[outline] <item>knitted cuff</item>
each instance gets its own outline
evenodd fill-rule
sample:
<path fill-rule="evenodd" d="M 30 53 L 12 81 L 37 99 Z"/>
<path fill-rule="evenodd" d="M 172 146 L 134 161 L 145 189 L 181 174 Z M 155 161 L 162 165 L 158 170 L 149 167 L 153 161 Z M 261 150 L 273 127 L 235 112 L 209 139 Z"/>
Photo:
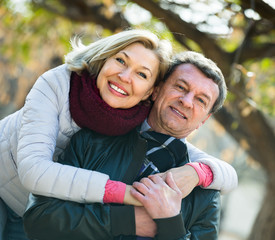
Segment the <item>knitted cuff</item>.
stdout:
<path fill-rule="evenodd" d="M 213 179 L 213 173 L 210 167 L 209 166 L 202 163 L 197 162 L 193 162 L 191 163 L 187 163 L 187 165 L 189 165 L 193 167 L 197 173 L 199 177 L 199 184 L 198 182 L 197 186 L 201 186 L 206 187 L 210 185 L 212 183 Z"/>
<path fill-rule="evenodd" d="M 122 204 L 123 203 L 126 189 L 126 184 L 118 181 L 113 181 L 109 179 L 106 184 L 105 187 L 105 193 L 103 198 L 103 202 L 106 203 L 118 203 Z"/>

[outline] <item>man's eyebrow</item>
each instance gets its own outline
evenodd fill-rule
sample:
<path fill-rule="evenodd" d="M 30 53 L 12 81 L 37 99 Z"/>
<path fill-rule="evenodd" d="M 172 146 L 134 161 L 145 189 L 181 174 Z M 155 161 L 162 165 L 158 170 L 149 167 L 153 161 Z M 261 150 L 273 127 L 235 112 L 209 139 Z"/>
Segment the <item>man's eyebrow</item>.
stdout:
<path fill-rule="evenodd" d="M 143 65 L 141 65 L 142 69 L 143 67 L 144 69 L 149 71 L 152 77 L 152 74 L 153 76 L 151 69 Z M 121 54 L 122 52 L 123 56 L 124 54 L 127 59 L 131 59 L 127 53 L 123 51 L 120 52 Z"/>
<path fill-rule="evenodd" d="M 177 79 L 182 82 L 188 86 L 189 88 L 190 86 L 189 82 L 188 82 L 184 80 L 186 79 L 182 78 Z M 211 98 L 208 94 L 204 93 L 200 93 L 200 95 L 203 95 L 206 99 L 207 97 L 207 100 L 211 101 Z"/>

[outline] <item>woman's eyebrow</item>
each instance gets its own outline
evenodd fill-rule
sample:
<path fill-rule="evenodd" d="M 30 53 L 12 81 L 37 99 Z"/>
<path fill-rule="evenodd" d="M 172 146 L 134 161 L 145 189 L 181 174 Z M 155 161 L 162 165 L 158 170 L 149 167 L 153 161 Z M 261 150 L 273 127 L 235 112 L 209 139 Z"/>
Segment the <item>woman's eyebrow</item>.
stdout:
<path fill-rule="evenodd" d="M 142 69 L 143 67 L 144 69 L 149 71 L 152 77 L 152 74 L 153 76 L 151 69 L 143 65 L 141 65 Z M 120 52 L 121 54 L 122 52 L 123 56 L 124 54 L 127 59 L 132 59 L 130 57 L 126 52 L 122 51 Z"/>

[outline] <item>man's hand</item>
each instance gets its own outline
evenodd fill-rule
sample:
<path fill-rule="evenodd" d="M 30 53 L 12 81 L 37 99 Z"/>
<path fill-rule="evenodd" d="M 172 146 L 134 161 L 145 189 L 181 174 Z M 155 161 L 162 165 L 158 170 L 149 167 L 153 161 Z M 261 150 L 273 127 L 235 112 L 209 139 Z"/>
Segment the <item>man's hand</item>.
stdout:
<path fill-rule="evenodd" d="M 188 165 L 184 165 L 184 166 L 176 168 L 173 168 L 163 173 L 156 174 L 162 177 L 162 179 L 166 180 L 167 173 L 171 172 L 176 183 L 178 187 L 182 193 L 182 198 L 184 198 L 188 195 L 189 195 L 192 190 L 196 187 L 199 182 L 199 177 L 197 173 L 194 168 Z"/>
<path fill-rule="evenodd" d="M 166 218 L 175 216 L 179 214 L 181 209 L 181 205 L 182 195 L 180 190 L 175 183 L 171 173 L 167 173 L 167 178 L 166 176 L 165 182 L 160 176 L 152 175 L 147 178 L 143 178 L 140 182 L 134 182 L 133 187 L 137 189 L 131 189 L 131 194 L 139 201 L 143 204 L 146 210 L 153 219 Z"/>
<path fill-rule="evenodd" d="M 148 214 L 144 208 L 145 207 L 135 207 L 135 214 L 136 230 L 136 234 L 137 236 L 146 237 L 151 237 L 153 238 L 156 234 L 157 231 L 156 224 Z"/>

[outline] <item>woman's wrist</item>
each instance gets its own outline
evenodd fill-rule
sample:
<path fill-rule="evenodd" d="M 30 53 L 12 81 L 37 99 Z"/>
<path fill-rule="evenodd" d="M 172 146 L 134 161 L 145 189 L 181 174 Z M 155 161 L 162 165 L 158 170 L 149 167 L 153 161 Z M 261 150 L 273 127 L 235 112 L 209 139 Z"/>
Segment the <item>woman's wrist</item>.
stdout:
<path fill-rule="evenodd" d="M 105 191 L 103 199 L 104 204 L 105 203 L 123 203 L 126 189 L 126 184 L 122 182 L 117 181 L 113 181 L 109 179 L 106 184 L 105 187 Z"/>
<path fill-rule="evenodd" d="M 137 199 L 132 196 L 130 192 L 131 188 L 134 188 L 130 185 L 126 185 L 126 187 L 124 199 L 124 204 L 138 206 L 143 206 Z"/>
<path fill-rule="evenodd" d="M 213 174 L 211 168 L 209 166 L 202 163 L 196 162 L 193 162 L 186 164 L 193 167 L 197 173 L 199 177 L 199 184 L 198 182 L 197 186 L 201 186 L 206 187 L 210 185 L 212 183 L 213 179 Z"/>

